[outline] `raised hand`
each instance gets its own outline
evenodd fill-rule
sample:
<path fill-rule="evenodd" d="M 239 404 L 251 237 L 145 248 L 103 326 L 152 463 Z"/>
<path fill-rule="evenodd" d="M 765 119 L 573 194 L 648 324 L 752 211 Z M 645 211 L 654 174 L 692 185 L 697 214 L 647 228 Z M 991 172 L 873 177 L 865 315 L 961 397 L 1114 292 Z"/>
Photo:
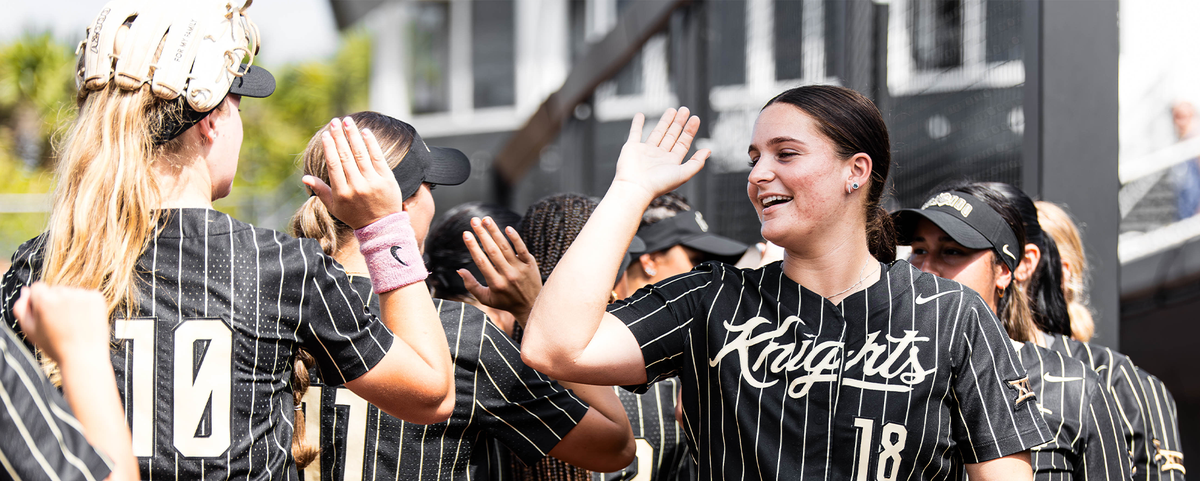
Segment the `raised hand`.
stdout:
<path fill-rule="evenodd" d="M 534 301 L 542 287 L 541 277 L 536 261 L 512 226 L 506 228 L 507 237 L 513 242 L 511 246 L 494 221 L 489 216 L 483 219 L 473 218 L 471 224 L 474 233 L 464 232 L 463 239 L 474 261 L 487 283 L 486 287 L 480 284 L 468 270 L 462 268 L 457 271 L 464 281 L 464 285 L 471 294 L 482 303 L 490 307 L 511 312 L 523 328 Z"/>
<path fill-rule="evenodd" d="M 386 216 L 403 210 L 403 197 L 397 182 L 375 137 L 368 129 L 360 131 L 351 118 L 347 117 L 342 120 L 336 118 L 331 121 L 326 132 L 322 133 L 322 140 L 330 182 L 328 185 L 320 179 L 313 176 L 304 176 L 303 181 L 321 200 L 332 215 L 355 229 L 366 226 Z"/>
<path fill-rule="evenodd" d="M 43 352 L 56 362 L 64 363 L 64 356 L 83 356 L 83 353 L 107 353 L 109 336 L 109 325 L 107 321 L 107 306 L 104 298 L 98 291 L 58 286 L 52 287 L 38 281 L 31 286 L 22 288 L 21 295 L 13 307 L 13 312 L 17 318 L 23 333 Z"/>
<path fill-rule="evenodd" d="M 711 152 L 707 149 L 698 150 L 687 162 L 682 162 L 690 148 L 700 124 L 700 119 L 694 115 L 690 117 L 686 106 L 679 109 L 667 109 L 645 142 L 641 141 L 645 119 L 639 112 L 632 121 L 629 137 L 623 147 L 618 160 L 614 184 L 627 183 L 645 190 L 652 198 L 675 189 L 699 172 Z"/>

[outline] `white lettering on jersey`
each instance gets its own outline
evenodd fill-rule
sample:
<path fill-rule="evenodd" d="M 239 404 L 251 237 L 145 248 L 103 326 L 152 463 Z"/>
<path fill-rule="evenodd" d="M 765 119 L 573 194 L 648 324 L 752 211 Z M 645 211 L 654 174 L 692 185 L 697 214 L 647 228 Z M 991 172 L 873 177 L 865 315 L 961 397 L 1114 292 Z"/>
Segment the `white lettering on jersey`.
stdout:
<path fill-rule="evenodd" d="M 780 344 L 774 340 L 792 331 L 792 325 L 801 322 L 797 316 L 788 316 L 778 328 L 753 335 L 754 328 L 772 322 L 764 317 L 754 317 L 739 325 L 726 321 L 723 326 L 737 337 L 726 344 L 708 363 L 712 368 L 729 354 L 736 352 L 744 381 L 754 387 L 761 389 L 777 384 L 778 379 L 766 380 L 770 374 L 801 372 L 808 373 L 793 379 L 788 387 L 788 395 L 793 398 L 804 398 L 815 383 L 836 381 L 844 357 L 850 357 L 843 369 L 852 367 L 861 363 L 865 376 L 882 378 L 888 380 L 899 378 L 903 385 L 882 383 L 856 379 L 843 379 L 847 385 L 873 391 L 908 392 L 912 390 L 912 386 L 924 381 L 936 368 L 926 370 L 919 363 L 917 342 L 927 342 L 930 338 L 918 335 L 917 331 L 906 331 L 903 337 L 884 336 L 888 344 L 877 344 L 878 332 L 869 333 L 861 351 L 844 352 L 844 344 L 839 341 L 825 341 L 814 344 L 814 340 L 803 340 L 798 349 L 796 343 Z M 758 345 L 766 345 L 751 366 L 749 350 Z M 762 376 L 755 376 L 761 368 Z"/>

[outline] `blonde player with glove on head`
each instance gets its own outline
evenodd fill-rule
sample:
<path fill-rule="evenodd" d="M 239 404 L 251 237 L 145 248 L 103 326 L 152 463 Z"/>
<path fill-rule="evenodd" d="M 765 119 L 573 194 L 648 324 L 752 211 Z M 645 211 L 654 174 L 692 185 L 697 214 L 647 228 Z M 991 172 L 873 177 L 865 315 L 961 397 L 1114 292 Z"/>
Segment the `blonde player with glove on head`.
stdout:
<path fill-rule="evenodd" d="M 259 45 L 257 28 L 243 13 L 250 1 L 119 0 L 108 3 L 91 25 L 80 48 L 79 113 L 59 154 L 58 184 L 46 232 L 21 246 L 0 286 L 0 316 L 13 326 L 17 290 L 36 281 L 101 290 L 114 341 L 111 356 L 142 477 L 187 479 L 284 478 L 294 467 L 288 450 L 294 410 L 289 380 L 296 350 L 305 346 L 327 375 L 398 418 L 421 423 L 442 422 L 454 408 L 452 369 L 444 333 L 423 281 L 426 274 L 396 179 L 387 168 L 373 135 L 337 118 L 324 138 L 331 184 L 320 186 L 332 210 L 357 231 L 373 274 L 373 288 L 380 296 L 382 320 L 364 311 L 341 267 L 314 242 L 246 224 L 213 209 L 212 202 L 230 193 L 243 133 L 238 107 L 243 97 L 264 97 L 274 92 L 274 77 L 251 63 Z"/>

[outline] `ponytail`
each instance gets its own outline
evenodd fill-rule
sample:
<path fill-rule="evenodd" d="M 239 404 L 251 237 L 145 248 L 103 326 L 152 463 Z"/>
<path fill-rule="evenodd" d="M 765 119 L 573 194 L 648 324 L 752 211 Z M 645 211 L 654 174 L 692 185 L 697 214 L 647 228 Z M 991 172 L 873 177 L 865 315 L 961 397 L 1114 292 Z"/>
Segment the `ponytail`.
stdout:
<path fill-rule="evenodd" d="M 877 204 L 873 207 L 868 207 L 866 224 L 868 245 L 871 254 L 880 262 L 889 263 L 895 260 L 896 254 L 897 236 L 892 217 L 881 206 Z"/>
<path fill-rule="evenodd" d="M 324 252 L 332 257 L 347 241 L 352 229 L 347 225 L 332 216 L 323 202 L 317 196 L 310 196 L 301 206 L 293 217 L 291 223 L 291 232 L 295 237 L 316 239 Z"/>
<path fill-rule="evenodd" d="M 1014 279 L 999 295 L 997 306 L 997 313 L 1010 338 L 1019 342 L 1029 342 L 1035 339 L 1038 331 L 1031 312 L 1029 300 L 1023 290 L 1017 287 Z M 1002 264 L 1000 258 L 996 257 L 998 263 Z"/>
<path fill-rule="evenodd" d="M 292 376 L 292 388 L 294 399 L 294 432 L 292 442 L 292 452 L 298 469 L 303 469 L 316 459 L 319 454 L 319 449 L 308 444 L 306 434 L 306 413 L 301 407 L 303 398 L 310 386 L 311 380 L 309 374 L 309 369 L 316 364 L 315 359 L 303 349 L 297 349 Z"/>

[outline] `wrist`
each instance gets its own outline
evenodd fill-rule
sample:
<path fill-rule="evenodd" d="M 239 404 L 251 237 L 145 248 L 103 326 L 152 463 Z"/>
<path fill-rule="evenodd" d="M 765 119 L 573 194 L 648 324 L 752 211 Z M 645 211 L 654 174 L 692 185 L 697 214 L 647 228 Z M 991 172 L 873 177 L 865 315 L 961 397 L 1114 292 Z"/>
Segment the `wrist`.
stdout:
<path fill-rule="evenodd" d="M 407 212 L 399 212 L 387 216 L 362 228 L 355 230 L 355 235 L 359 243 L 359 247 L 367 266 L 375 294 L 383 293 L 423 281 L 428 275 Z"/>
<path fill-rule="evenodd" d="M 608 198 L 619 199 L 623 203 L 640 207 L 643 211 L 658 195 L 635 183 L 630 181 L 620 180 L 614 180 L 603 198 L 608 199 Z"/>

